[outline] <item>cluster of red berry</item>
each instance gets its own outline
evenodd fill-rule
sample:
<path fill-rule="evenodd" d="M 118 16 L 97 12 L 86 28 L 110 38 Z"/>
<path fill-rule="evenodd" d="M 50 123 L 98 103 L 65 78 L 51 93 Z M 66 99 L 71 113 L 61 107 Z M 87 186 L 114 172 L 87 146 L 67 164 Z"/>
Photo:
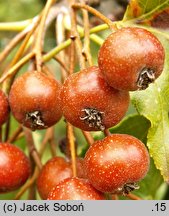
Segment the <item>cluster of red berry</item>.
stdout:
<path fill-rule="evenodd" d="M 121 121 L 127 110 L 130 102 L 129 91 L 140 90 L 146 89 L 162 72 L 164 63 L 164 51 L 163 47 L 157 38 L 150 32 L 141 28 L 131 28 L 123 28 L 111 34 L 105 41 L 101 47 L 98 56 L 98 66 L 93 66 L 73 74 L 67 78 L 62 86 L 52 77 L 36 71 L 25 73 L 14 81 L 9 94 L 9 106 L 8 100 L 4 93 L 0 90 L 0 125 L 2 125 L 8 118 L 10 108 L 14 117 L 19 123 L 32 130 L 45 129 L 53 125 L 59 121 L 63 114 L 66 120 L 74 126 L 86 131 L 102 131 L 115 125 Z M 127 194 L 134 189 L 138 187 L 137 182 L 144 178 L 149 168 L 149 155 L 147 150 L 143 143 L 134 137 L 123 134 L 112 134 L 90 146 L 85 156 L 84 160 L 77 159 L 77 177 L 72 177 L 71 163 L 62 158 L 57 157 L 52 159 L 42 168 L 37 182 L 37 186 L 40 196 L 44 199 L 105 199 L 103 193 L 116 193 Z M 16 189 L 23 185 L 28 178 L 31 172 L 29 160 L 19 148 L 9 143 L 0 143 L 0 192 L 8 192 Z"/>

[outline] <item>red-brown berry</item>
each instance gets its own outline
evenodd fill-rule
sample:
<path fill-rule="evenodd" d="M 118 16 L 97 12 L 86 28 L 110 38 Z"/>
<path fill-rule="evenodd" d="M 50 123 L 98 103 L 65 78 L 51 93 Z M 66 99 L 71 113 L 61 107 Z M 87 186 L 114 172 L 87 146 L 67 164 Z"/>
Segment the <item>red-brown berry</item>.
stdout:
<path fill-rule="evenodd" d="M 17 189 L 25 183 L 28 178 L 30 174 L 31 169 L 30 166 L 30 162 L 26 155 L 16 146 L 8 143 L 0 143 L 0 193 L 3 193 L 12 191 Z"/>
<path fill-rule="evenodd" d="M 107 128 L 111 127 L 115 125 L 122 119 L 126 112 L 128 108 L 129 102 L 129 92 L 116 90 L 108 85 L 105 81 L 102 74 L 97 66 L 92 66 L 77 73 L 73 74 L 67 78 L 62 87 L 61 93 L 62 107 L 64 117 L 68 121 L 73 125 L 83 130 L 88 131 L 92 131 L 103 130 Z"/>
<path fill-rule="evenodd" d="M 87 177 L 92 185 L 98 190 L 104 192 L 108 192 L 112 193 L 115 192 L 120 191 L 125 194 L 136 188 L 137 188 L 136 183 L 145 177 L 149 169 L 149 163 L 150 161 L 148 152 L 145 146 L 141 141 L 134 137 L 129 135 L 123 134 L 113 134 L 101 140 L 97 141 L 92 145 L 91 145 L 86 154 L 84 160 L 84 165 Z"/>
<path fill-rule="evenodd" d="M 47 199 L 47 197 L 49 193 L 52 189 L 54 187 L 61 181 L 66 178 L 71 177 L 72 177 L 72 172 L 71 163 L 66 161 L 64 158 L 59 157 L 55 157 L 51 159 L 43 166 L 43 167 L 41 171 L 37 180 L 37 188 L 40 195 L 42 199 Z"/>
<path fill-rule="evenodd" d="M 42 199 L 47 199 L 49 193 L 58 183 L 67 178 L 72 177 L 73 177 L 72 166 L 71 162 L 70 161 L 66 161 L 64 158 L 60 157 L 55 157 L 51 159 L 45 164 L 40 172 L 40 173 L 37 180 L 37 188 L 40 195 Z M 81 178 L 85 178 L 83 163 L 83 159 L 77 158 L 76 160 L 77 172 L 77 176 Z"/>
<path fill-rule="evenodd" d="M 94 188 L 92 186 L 88 181 L 89 180 L 86 180 L 78 178 L 68 178 L 62 181 L 49 193 L 48 200 L 101 200 L 105 199 L 102 193 L 101 193 Z"/>
<path fill-rule="evenodd" d="M 116 89 L 132 91 L 139 89 L 146 89 L 155 79 L 159 77 L 162 72 L 164 64 L 164 60 L 165 56 L 164 49 L 162 45 L 158 39 L 150 32 L 141 28 L 127 27 L 119 30 L 109 35 L 101 47 L 98 56 L 98 61 L 99 67 L 109 85 Z"/>
<path fill-rule="evenodd" d="M 0 90 L 0 125 L 1 127 L 3 123 L 4 124 L 7 120 L 9 115 L 9 107 L 8 100 L 6 96 L 3 92 L 4 91 Z"/>
<path fill-rule="evenodd" d="M 57 80 L 42 73 L 35 71 L 30 71 L 32 72 L 27 72 L 15 80 L 11 88 L 9 96 L 9 100 L 12 113 L 18 122 L 22 124 L 26 127 L 31 128 L 32 130 L 48 128 L 58 122 L 62 115 L 61 111 L 60 98 L 60 90 L 61 86 Z"/>

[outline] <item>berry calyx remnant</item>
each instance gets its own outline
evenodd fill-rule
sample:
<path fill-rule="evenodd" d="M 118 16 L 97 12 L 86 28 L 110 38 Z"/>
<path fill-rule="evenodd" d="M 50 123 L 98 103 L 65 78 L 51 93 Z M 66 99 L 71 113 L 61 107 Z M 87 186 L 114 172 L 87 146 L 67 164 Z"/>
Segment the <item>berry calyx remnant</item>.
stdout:
<path fill-rule="evenodd" d="M 164 64 L 165 54 L 164 49 L 161 43 L 155 35 L 148 31 L 142 28 L 134 27 L 127 27 L 118 30 L 110 34 L 104 42 L 100 49 L 98 56 L 98 64 L 100 69 L 109 85 L 116 89 L 131 91 L 140 90 L 146 89 L 152 82 L 159 77 L 163 70 Z"/>

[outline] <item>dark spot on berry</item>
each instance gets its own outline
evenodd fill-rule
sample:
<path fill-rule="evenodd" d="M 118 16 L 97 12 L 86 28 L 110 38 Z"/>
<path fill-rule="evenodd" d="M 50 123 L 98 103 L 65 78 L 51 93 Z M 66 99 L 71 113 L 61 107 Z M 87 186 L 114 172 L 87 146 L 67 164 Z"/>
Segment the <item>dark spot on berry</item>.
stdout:
<path fill-rule="evenodd" d="M 153 69 L 147 68 L 143 68 L 143 69 L 140 73 L 137 81 L 137 85 L 140 91 L 141 90 L 146 90 L 144 89 L 148 88 L 149 84 L 153 82 L 154 82 L 155 78 L 155 74 Z"/>
<path fill-rule="evenodd" d="M 42 119 L 42 115 L 40 111 L 33 111 L 35 112 L 30 112 L 26 113 L 26 116 L 25 121 L 28 121 L 26 120 L 30 121 L 31 125 L 31 129 L 34 130 L 38 129 L 40 127 L 44 127 L 44 128 L 46 127 Z"/>
<path fill-rule="evenodd" d="M 129 193 L 135 190 L 140 188 L 138 184 L 136 183 L 126 183 L 124 186 L 117 189 L 116 193 L 120 194 L 124 196 L 128 195 Z"/>
<path fill-rule="evenodd" d="M 101 112 L 94 108 L 86 108 L 82 110 L 85 114 L 85 116 L 81 117 L 80 116 L 80 120 L 84 121 L 85 123 L 89 125 L 89 127 L 97 128 L 98 129 L 102 131 L 105 130 L 105 126 L 103 124 L 103 118 L 104 112 Z"/>

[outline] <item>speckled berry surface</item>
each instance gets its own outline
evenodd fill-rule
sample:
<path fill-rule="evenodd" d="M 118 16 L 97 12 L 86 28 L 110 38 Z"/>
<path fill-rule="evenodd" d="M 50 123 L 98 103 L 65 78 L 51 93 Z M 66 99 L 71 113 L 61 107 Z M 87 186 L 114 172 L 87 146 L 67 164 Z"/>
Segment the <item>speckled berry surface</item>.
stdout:
<path fill-rule="evenodd" d="M 31 169 L 30 166 L 30 162 L 26 155 L 17 147 L 9 143 L 0 143 L 0 193 L 8 192 L 17 189 L 25 183 L 28 178 L 30 174 Z"/>
<path fill-rule="evenodd" d="M 93 66 L 83 70 L 77 73 L 73 74 L 67 78 L 62 87 L 61 93 L 62 107 L 64 117 L 68 121 L 73 125 L 83 130 L 90 131 L 96 131 L 101 129 L 94 127 L 90 127 L 89 124 L 82 120 L 81 120 L 85 115 L 84 109 L 91 108 L 96 109 L 100 112 L 102 112 L 102 123 L 105 128 L 108 128 L 112 126 L 117 124 L 124 116 L 128 108 L 129 102 L 129 93 L 125 91 L 120 91 L 116 90 L 108 85 L 105 81 L 102 74 L 97 66 Z"/>
<path fill-rule="evenodd" d="M 48 200 L 101 200 L 105 199 L 102 193 L 101 193 L 91 186 L 91 184 L 86 180 L 73 177 L 75 178 L 68 178 L 59 183 L 50 193 L 48 197 Z"/>
<path fill-rule="evenodd" d="M 7 121 L 9 114 L 9 106 L 7 96 L 2 92 L 4 91 L 0 90 L 0 126 Z"/>
<path fill-rule="evenodd" d="M 149 156 L 148 152 L 146 148 L 142 142 L 136 138 L 132 136 L 124 134 L 114 134 L 107 137 L 102 140 L 97 141 L 91 145 L 86 154 L 84 160 L 84 167 L 86 171 L 87 176 L 91 184 L 98 190 L 105 192 L 112 192 L 116 191 L 119 187 L 123 187 L 127 183 L 132 183 L 137 182 L 143 178 L 144 178 L 147 173 L 149 169 Z"/>
<path fill-rule="evenodd" d="M 37 180 L 37 188 L 40 195 L 42 199 L 47 199 L 49 192 L 60 182 L 65 179 L 73 176 L 72 170 L 72 166 L 71 161 L 69 161 L 61 157 L 55 157 L 51 159 L 45 164 L 40 172 L 40 173 Z M 85 178 L 83 163 L 83 159 L 76 158 L 77 174 L 77 176 L 81 178 Z"/>
<path fill-rule="evenodd" d="M 163 69 L 165 56 L 164 49 L 162 45 L 158 39 L 150 32 L 141 28 L 127 27 L 119 30 L 109 35 L 101 47 L 98 56 L 98 61 L 99 67 L 104 75 L 107 82 L 113 87 L 118 89 L 127 90 L 133 91 L 138 89 L 137 82 L 140 72 L 145 68 L 148 68 L 154 71 L 155 78 L 159 77 Z"/>
<path fill-rule="evenodd" d="M 37 188 L 40 195 L 42 199 L 47 199 L 47 197 L 52 188 L 56 186 L 59 182 L 66 178 L 71 177 L 72 177 L 72 170 L 71 163 L 64 160 L 66 159 L 59 157 L 55 157 L 51 159 L 43 166 L 43 167 L 41 171 L 37 180 Z"/>
<path fill-rule="evenodd" d="M 25 126 L 34 130 L 39 129 L 44 129 L 49 127 L 53 125 L 58 122 L 62 115 L 60 101 L 60 90 L 61 86 L 57 80 L 42 73 L 35 71 L 30 71 L 32 72 L 27 72 L 22 75 L 15 80 L 11 88 L 9 96 L 9 101 L 12 112 L 17 121 Z M 26 114 L 37 111 L 41 114 L 41 119 L 44 125 L 39 125 L 34 127 L 33 128 L 30 119 L 26 118 Z"/>

